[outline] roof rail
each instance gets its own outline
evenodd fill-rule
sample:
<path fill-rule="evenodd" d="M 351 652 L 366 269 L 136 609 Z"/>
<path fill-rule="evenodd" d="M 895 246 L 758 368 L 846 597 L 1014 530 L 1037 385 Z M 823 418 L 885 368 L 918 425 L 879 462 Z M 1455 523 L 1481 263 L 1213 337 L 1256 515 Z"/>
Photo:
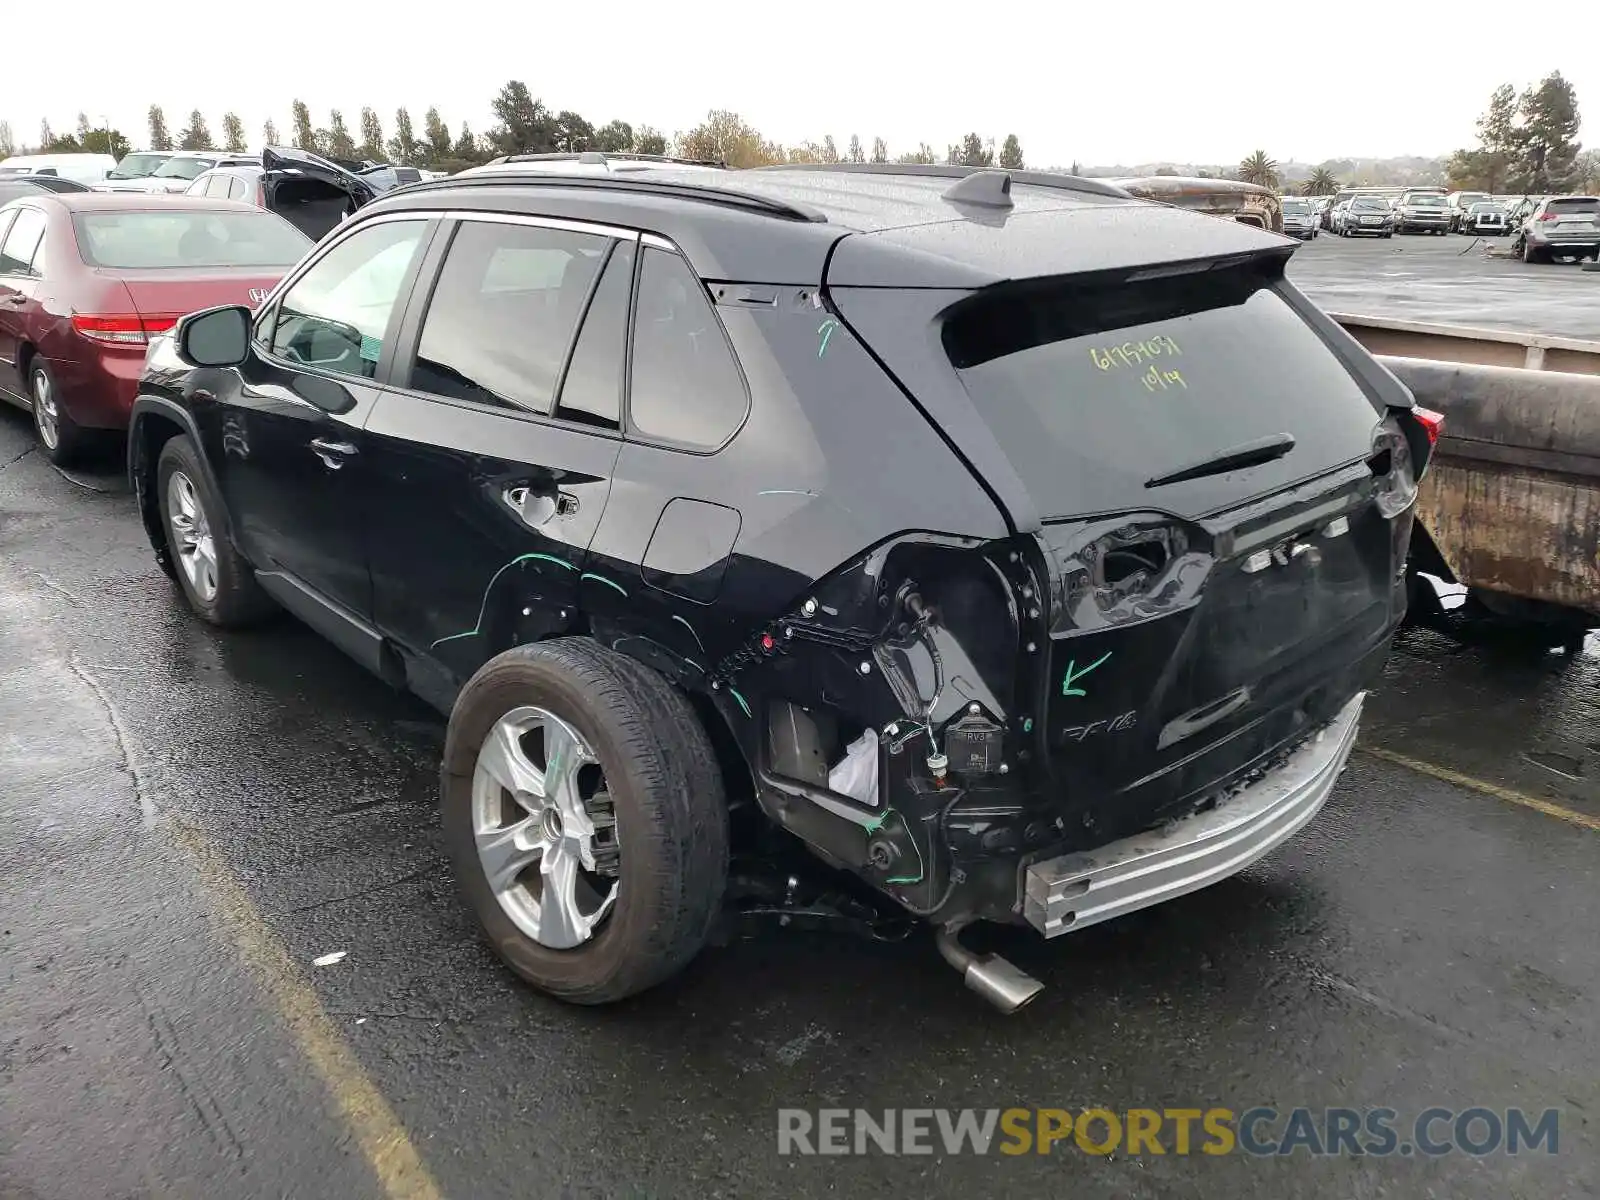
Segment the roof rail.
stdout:
<path fill-rule="evenodd" d="M 952 179 L 957 180 L 982 172 L 999 173 L 1000 168 L 937 164 L 867 163 L 789 163 L 751 169 L 756 172 L 799 170 L 859 174 L 896 175 Z M 1126 190 L 1101 180 L 1055 172 L 1003 169 L 1013 182 L 1030 186 L 1131 199 L 1135 198 Z"/>
<path fill-rule="evenodd" d="M 827 215 L 811 207 L 721 185 L 691 183 L 634 175 L 592 175 L 543 173 L 532 170 L 525 173 L 503 170 L 479 175 L 468 172 L 435 180 L 427 180 L 406 186 L 406 194 L 463 187 L 486 187 L 523 186 L 620 192 L 665 196 L 719 205 L 788 220 L 827 223 Z"/>
<path fill-rule="evenodd" d="M 550 152 L 502 155 L 482 165 L 529 163 L 544 161 L 577 161 L 590 164 L 602 164 L 611 160 L 634 161 L 666 164 L 726 168 L 726 160 L 698 159 L 665 155 L 656 155 L 628 152 L 581 151 L 577 152 Z"/>

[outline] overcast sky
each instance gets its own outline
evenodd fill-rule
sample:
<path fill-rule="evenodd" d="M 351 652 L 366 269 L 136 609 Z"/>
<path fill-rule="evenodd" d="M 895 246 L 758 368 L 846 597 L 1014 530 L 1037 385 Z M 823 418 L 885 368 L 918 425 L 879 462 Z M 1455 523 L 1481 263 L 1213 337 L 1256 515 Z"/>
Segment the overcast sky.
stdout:
<path fill-rule="evenodd" d="M 1527 39 L 1465 17 L 1472 4 L 1381 4 L 1348 29 L 1328 19 L 1341 8 L 1317 3 L 1248 6 L 1155 0 L 1134 4 L 915 4 L 870 0 L 830 5 L 763 2 L 512 4 L 510 0 L 377 4 L 276 0 L 269 4 L 161 0 L 152 5 L 86 0 L 65 4 L 7 4 L 8 83 L 0 107 L 19 141 L 36 142 L 41 118 L 66 132 L 82 110 L 98 125 L 103 114 L 138 147 L 147 142 L 146 109 L 159 102 L 175 135 L 198 105 L 218 136 L 224 111 L 240 113 L 253 146 L 269 116 L 287 139 L 291 100 L 306 100 L 319 127 L 337 106 L 358 138 L 361 106 L 377 107 L 389 136 L 396 107 L 408 106 L 420 134 L 423 112 L 436 104 L 455 133 L 464 119 L 480 134 L 492 124 L 489 103 L 503 81 L 519 78 L 552 109 L 572 108 L 598 124 L 615 117 L 673 132 L 691 127 L 712 107 L 730 108 L 780 142 L 884 136 L 894 154 L 925 140 L 940 150 L 970 128 L 997 139 L 1015 131 L 1030 165 L 1237 161 L 1259 146 L 1279 160 L 1315 161 L 1346 155 L 1442 154 L 1470 142 L 1474 119 L 1500 81 L 1524 87 L 1556 68 L 1575 84 L 1591 141 L 1600 142 L 1600 5 L 1562 5 L 1561 32 Z"/>

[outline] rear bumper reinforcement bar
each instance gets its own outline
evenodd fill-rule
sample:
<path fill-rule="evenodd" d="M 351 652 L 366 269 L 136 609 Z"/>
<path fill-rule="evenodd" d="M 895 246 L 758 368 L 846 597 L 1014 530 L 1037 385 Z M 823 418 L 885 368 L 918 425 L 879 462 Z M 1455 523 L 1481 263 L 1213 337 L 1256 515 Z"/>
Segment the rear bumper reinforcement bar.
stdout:
<path fill-rule="evenodd" d="M 1288 839 L 1311 820 L 1326 800 L 1355 743 L 1365 693 L 1359 693 L 1344 706 L 1334 720 L 1297 749 L 1272 772 L 1210 810 L 1087 852 L 1072 853 L 1035 863 L 1025 870 L 1023 912 L 1028 923 L 1049 938 L 1192 892 L 1238 872 Z"/>

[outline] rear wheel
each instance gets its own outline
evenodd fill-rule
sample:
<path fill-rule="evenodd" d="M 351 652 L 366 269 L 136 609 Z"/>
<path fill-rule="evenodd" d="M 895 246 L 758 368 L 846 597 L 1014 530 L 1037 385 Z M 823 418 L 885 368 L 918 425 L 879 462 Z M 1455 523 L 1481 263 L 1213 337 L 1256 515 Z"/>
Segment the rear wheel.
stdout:
<path fill-rule="evenodd" d="M 1540 261 L 1540 256 L 1528 239 L 1524 238 L 1521 248 L 1521 255 L 1522 261 L 1526 264 L 1533 264 Z"/>
<path fill-rule="evenodd" d="M 587 640 L 574 638 L 515 648 L 490 661 L 463 687 L 450 716 L 441 781 L 443 835 L 460 885 L 493 947 L 514 972 L 543 991 L 583 1005 L 609 1003 L 652 987 L 679 971 L 698 953 L 720 911 L 728 869 L 728 818 L 720 774 L 706 734 L 685 698 L 641 664 Z"/>
<path fill-rule="evenodd" d="M 29 392 L 35 429 L 39 444 L 48 459 L 59 466 L 68 466 L 82 458 L 93 436 L 74 422 L 62 403 L 52 375 L 44 362 L 36 358 L 29 368 Z"/>

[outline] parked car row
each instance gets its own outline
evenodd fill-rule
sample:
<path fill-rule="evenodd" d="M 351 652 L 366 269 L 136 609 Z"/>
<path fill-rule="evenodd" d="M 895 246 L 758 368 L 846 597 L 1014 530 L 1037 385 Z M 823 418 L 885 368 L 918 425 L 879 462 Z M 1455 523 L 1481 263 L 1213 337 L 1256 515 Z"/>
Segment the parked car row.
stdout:
<path fill-rule="evenodd" d="M 665 980 L 698 953 L 722 907 L 735 828 L 756 862 L 794 840 L 876 891 L 885 912 L 933 922 L 940 951 L 976 992 L 1010 1012 L 1041 988 L 1007 960 L 964 947 L 962 929 L 987 919 L 1058 936 L 1231 876 L 1310 823 L 1344 765 L 1406 603 L 1406 546 L 1439 421 L 1297 290 L 1278 236 L 1141 199 L 1092 179 L 935 166 L 835 165 L 720 173 L 673 168 L 553 175 L 568 156 L 393 190 L 359 204 L 318 243 L 273 210 L 317 184 L 351 196 L 344 181 L 268 158 L 255 196 L 70 193 L 19 197 L 0 209 L 0 378 L 34 414 L 44 452 L 59 461 L 85 429 L 126 424 L 129 477 L 156 559 L 199 620 L 234 628 L 286 608 L 374 672 L 449 714 L 439 799 L 445 842 L 468 905 L 510 969 L 549 993 L 584 1004 L 609 1003 Z M 994 212 L 1024 204 L 1032 219 L 996 222 Z"/>

